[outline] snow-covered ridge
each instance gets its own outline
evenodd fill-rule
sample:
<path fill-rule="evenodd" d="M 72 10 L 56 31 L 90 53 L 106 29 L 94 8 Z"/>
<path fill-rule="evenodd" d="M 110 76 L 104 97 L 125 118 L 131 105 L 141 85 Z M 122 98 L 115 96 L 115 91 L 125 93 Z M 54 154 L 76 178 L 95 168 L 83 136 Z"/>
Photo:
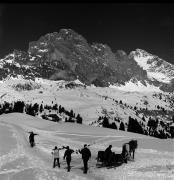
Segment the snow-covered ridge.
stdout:
<path fill-rule="evenodd" d="M 159 92 L 159 88 L 165 92 L 172 92 L 174 87 L 171 82 L 174 76 L 174 66 L 161 59 L 157 56 L 155 56 L 141 49 L 131 52 L 129 56 L 122 50 L 113 51 L 107 44 L 95 43 L 89 44 L 85 38 L 71 29 L 62 29 L 58 32 L 49 33 L 40 37 L 37 41 L 29 42 L 29 48 L 27 52 L 15 50 L 3 59 L 0 60 L 0 67 L 2 71 L 0 74 L 0 81 L 10 75 L 23 75 L 27 79 L 41 78 L 55 80 L 73 80 L 80 79 L 85 84 L 94 84 L 95 86 L 108 87 L 108 84 L 126 84 L 125 88 L 131 91 L 137 90 L 143 91 L 153 89 L 151 90 Z M 140 81 L 138 84 L 130 79 L 134 78 Z M 151 84 L 154 84 L 153 88 Z"/>
<path fill-rule="evenodd" d="M 30 66 L 25 64 L 21 64 L 15 61 L 15 60 L 16 55 L 14 51 L 13 53 L 11 53 L 6 56 L 2 59 L 0 59 L 0 68 L 3 68 L 4 65 L 7 64 L 16 66 L 18 68 L 22 67 L 26 69 L 30 68 Z"/>
<path fill-rule="evenodd" d="M 25 80 L 21 75 L 15 78 L 11 77 L 5 79 L 1 85 L 0 96 L 8 92 L 8 96 L 4 96 L 1 101 L 9 101 L 9 99 L 14 99 L 12 100 L 20 99 L 24 101 L 32 101 L 40 103 L 44 101 L 45 104 L 50 104 L 54 101 L 68 109 L 73 109 L 75 113 L 80 113 L 85 120 L 84 123 L 88 124 L 96 120 L 102 113 L 104 108 L 107 112 L 111 112 L 114 114 L 112 116 L 120 117 L 122 119 L 126 122 L 129 116 L 136 117 L 136 115 L 134 111 L 128 108 L 122 109 L 119 104 L 115 104 L 115 100 L 119 101 L 121 100 L 125 103 L 132 106 L 132 107 L 137 106 L 137 107 L 146 108 L 146 105 L 144 105 L 144 96 L 147 96 L 149 104 L 148 106 L 148 110 L 156 110 L 157 105 L 161 106 L 168 110 L 172 110 L 169 101 L 165 102 L 162 100 L 153 98 L 153 93 L 161 93 L 159 88 L 149 84 L 147 81 L 145 86 L 139 81 L 136 82 L 132 80 L 132 81 L 126 83 L 125 86 L 111 85 L 107 88 L 103 88 L 92 86 L 86 86 L 78 80 L 72 81 L 63 81 L 65 80 L 56 81 L 46 80 L 48 79 L 37 78 L 34 80 Z M 25 84 L 31 85 L 33 90 L 31 93 L 26 91 L 21 91 L 19 94 L 14 87 L 20 87 L 20 84 L 25 86 Z M 102 100 L 108 97 L 105 101 Z"/>
<path fill-rule="evenodd" d="M 171 81 L 174 77 L 174 65 L 171 64 L 165 61 L 157 56 L 151 54 L 145 51 L 140 49 L 136 49 L 136 51 L 132 51 L 130 54 L 130 56 L 134 58 L 134 59 L 138 64 L 141 67 L 145 70 L 147 71 L 147 76 L 148 74 L 149 79 L 154 80 L 154 79 L 160 82 L 166 83 L 170 83 Z"/>
<path fill-rule="evenodd" d="M 8 54 L 7 56 L 4 57 L 6 58 L 0 59 L 0 68 L 3 68 L 4 63 L 13 64 L 15 64 L 19 67 L 20 66 L 19 63 L 15 63 L 14 60 L 15 56 L 14 53 L 10 53 L 12 54 Z"/>
<path fill-rule="evenodd" d="M 146 80 L 145 83 L 147 85 L 142 84 L 142 82 L 138 81 L 134 82 L 136 81 L 132 79 L 130 81 L 125 83 L 125 85 L 110 85 L 109 87 L 118 89 L 123 91 L 130 92 L 163 92 L 159 89 L 160 88 L 153 85 L 150 85 Z"/>
<path fill-rule="evenodd" d="M 17 91 L 25 90 L 29 90 L 38 89 L 41 87 L 41 84 L 33 81 L 34 80 L 26 80 L 23 76 L 19 75 L 18 75 L 15 77 L 9 76 L 2 81 L 7 87 L 11 87 Z"/>

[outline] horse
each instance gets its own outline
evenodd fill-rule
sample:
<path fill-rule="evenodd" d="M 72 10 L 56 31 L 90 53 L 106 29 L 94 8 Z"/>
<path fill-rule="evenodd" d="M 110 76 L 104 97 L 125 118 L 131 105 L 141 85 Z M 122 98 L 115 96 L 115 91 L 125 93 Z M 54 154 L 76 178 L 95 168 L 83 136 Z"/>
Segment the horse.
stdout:
<path fill-rule="evenodd" d="M 124 143 L 122 147 L 122 153 L 121 153 L 123 157 L 125 163 L 127 163 L 128 158 L 129 160 L 130 154 L 130 147 L 129 143 Z"/>
<path fill-rule="evenodd" d="M 125 160 L 126 163 L 127 161 L 131 156 L 133 152 L 133 154 L 132 158 L 134 159 L 135 150 L 138 146 L 137 140 L 132 140 L 127 143 L 124 143 L 122 147 L 122 154 Z"/>
<path fill-rule="evenodd" d="M 130 157 L 132 152 L 133 154 L 133 158 L 134 160 L 135 149 L 139 148 L 138 147 L 138 143 L 137 140 L 132 140 L 130 142 L 129 140 L 129 145 L 130 149 L 129 151 L 130 153 Z"/>

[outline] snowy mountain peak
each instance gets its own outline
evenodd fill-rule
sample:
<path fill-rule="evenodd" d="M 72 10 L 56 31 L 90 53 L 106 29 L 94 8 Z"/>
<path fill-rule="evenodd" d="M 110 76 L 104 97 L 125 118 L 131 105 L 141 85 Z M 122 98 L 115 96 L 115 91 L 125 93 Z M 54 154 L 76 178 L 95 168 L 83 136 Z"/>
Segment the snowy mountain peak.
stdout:
<path fill-rule="evenodd" d="M 49 33 L 40 37 L 37 41 L 30 42 L 29 45 L 28 52 L 26 52 L 15 50 L 0 61 L 1 72 L 0 81 L 10 74 L 17 76 L 18 75 L 23 75 L 28 78 L 42 78 L 52 80 L 61 80 L 72 81 L 78 79 L 83 83 L 87 85 L 92 85 L 104 87 L 117 84 L 124 85 L 132 79 L 136 79 L 142 83 L 146 81 L 150 84 L 152 84 L 158 88 L 158 87 L 164 91 L 173 91 L 174 87 L 171 83 L 174 76 L 174 66 L 161 59 L 157 56 L 151 54 L 141 49 L 137 49 L 128 55 L 122 50 L 117 50 L 113 52 L 111 48 L 107 44 L 97 43 L 89 44 L 83 36 L 71 29 L 62 29 L 58 32 Z"/>
<path fill-rule="evenodd" d="M 84 37 L 73 30 L 69 28 L 70 29 L 60 29 L 58 33 L 57 32 L 51 33 L 52 36 L 56 36 L 57 37 L 56 40 L 61 40 L 59 39 L 68 40 L 74 40 L 85 41 L 86 42 L 85 38 L 82 38 Z"/>
<path fill-rule="evenodd" d="M 66 29 L 64 28 L 60 29 L 59 32 L 60 34 L 64 34 L 69 35 L 67 34 L 71 35 L 69 34 L 79 36 L 78 33 L 77 33 L 73 30 L 69 28 Z"/>
<path fill-rule="evenodd" d="M 136 56 L 141 57 L 143 57 L 146 58 L 144 57 L 149 58 L 153 58 L 158 56 L 156 56 L 151 54 L 144 50 L 140 49 L 137 48 L 135 51 L 130 52 L 130 55 L 128 56 L 132 57 Z"/>
<path fill-rule="evenodd" d="M 12 65 L 20 67 L 18 66 L 20 66 L 19 63 L 18 64 L 15 60 L 15 56 L 16 58 L 15 52 L 13 52 L 7 55 L 2 59 L 0 59 L 0 66 L 2 69 L 5 65 L 9 64 L 7 65 Z"/>
<path fill-rule="evenodd" d="M 170 83 L 174 76 L 174 65 L 171 64 L 167 62 L 155 55 L 153 55 L 145 51 L 140 49 L 136 49 L 136 51 L 132 51 L 130 54 L 130 55 L 138 64 L 141 67 L 148 72 L 147 73 L 149 79 L 165 83 Z"/>
<path fill-rule="evenodd" d="M 4 61 L 8 62 L 9 60 L 13 61 L 15 56 L 15 54 L 13 53 L 11 53 L 7 55 L 2 59 L 0 59 L 0 61 Z"/>

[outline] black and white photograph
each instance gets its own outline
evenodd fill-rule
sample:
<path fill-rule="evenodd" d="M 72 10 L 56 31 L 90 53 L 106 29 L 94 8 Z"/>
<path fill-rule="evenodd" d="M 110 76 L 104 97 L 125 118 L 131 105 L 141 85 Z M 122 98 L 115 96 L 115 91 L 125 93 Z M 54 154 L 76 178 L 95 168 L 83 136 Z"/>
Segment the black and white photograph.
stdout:
<path fill-rule="evenodd" d="M 29 2 L 5 3 L 0 3 L 0 180 L 170 180 L 174 179 L 174 3 L 126 2 Z"/>

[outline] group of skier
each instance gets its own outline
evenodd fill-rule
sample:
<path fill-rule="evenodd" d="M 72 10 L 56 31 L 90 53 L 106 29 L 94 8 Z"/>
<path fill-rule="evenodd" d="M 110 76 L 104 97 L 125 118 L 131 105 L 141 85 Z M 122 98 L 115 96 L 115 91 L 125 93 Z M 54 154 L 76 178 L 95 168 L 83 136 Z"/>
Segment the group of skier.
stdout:
<path fill-rule="evenodd" d="M 53 168 L 57 167 L 55 166 L 57 165 L 60 169 L 59 152 L 60 150 L 65 149 L 66 149 L 64 154 L 63 159 L 66 159 L 67 165 L 67 171 L 70 172 L 70 168 L 71 158 L 72 153 L 76 152 L 68 147 L 70 146 L 65 147 L 63 146 L 62 148 L 58 148 L 56 145 L 52 151 L 52 154 L 54 159 L 53 160 Z M 88 168 L 88 161 L 91 157 L 91 151 L 89 149 L 87 144 L 85 144 L 83 148 L 75 151 L 77 152 L 75 153 L 80 153 L 82 156 L 83 163 L 84 167 L 84 171 L 83 171 L 86 175 Z M 35 133 L 32 132 L 34 131 L 30 132 L 28 133 L 30 133 L 29 138 L 29 142 L 32 148 L 35 145 L 34 136 L 39 135 Z"/>
<path fill-rule="evenodd" d="M 54 159 L 53 160 L 53 168 L 57 167 L 55 166 L 57 165 L 60 169 L 59 155 L 59 151 L 63 149 L 66 149 L 64 153 L 63 159 L 66 159 L 67 166 L 67 170 L 69 173 L 70 169 L 71 157 L 72 153 L 77 152 L 75 153 L 80 153 L 82 156 L 83 163 L 84 167 L 84 171 L 83 171 L 86 175 L 88 168 L 88 161 L 91 157 L 91 152 L 88 147 L 90 145 L 85 144 L 83 148 L 75 151 L 71 149 L 70 148 L 69 146 L 58 148 L 56 145 L 54 148 L 51 153 L 52 153 Z M 128 152 L 133 152 L 133 157 L 134 159 L 134 154 L 135 150 L 137 147 L 137 140 L 132 140 L 128 143 L 125 143 L 123 146 L 122 151 L 122 155 L 124 158 L 124 160 L 127 164 L 127 160 Z M 103 156 L 105 164 L 108 166 L 110 165 L 113 159 L 112 145 L 109 145 L 105 150 L 103 153 L 104 157 Z M 29 137 L 29 141 L 32 148 L 35 145 L 34 136 L 39 135 L 37 134 L 32 132 L 28 132 L 30 133 Z"/>
<path fill-rule="evenodd" d="M 60 169 L 59 154 L 59 150 L 61 150 L 65 148 L 66 149 L 64 153 L 63 159 L 66 159 L 67 165 L 67 171 L 70 172 L 70 168 L 71 158 L 72 153 L 76 152 L 68 147 L 70 146 L 59 148 L 58 149 L 56 145 L 55 148 L 54 148 L 52 153 L 54 157 L 53 164 L 53 168 L 55 168 L 56 164 L 57 161 L 57 165 Z M 86 175 L 88 168 L 88 161 L 91 157 L 91 152 L 88 147 L 86 143 L 83 148 L 81 150 L 77 150 L 76 153 L 80 153 L 82 156 L 83 163 L 84 167 L 84 171 L 83 171 Z"/>

